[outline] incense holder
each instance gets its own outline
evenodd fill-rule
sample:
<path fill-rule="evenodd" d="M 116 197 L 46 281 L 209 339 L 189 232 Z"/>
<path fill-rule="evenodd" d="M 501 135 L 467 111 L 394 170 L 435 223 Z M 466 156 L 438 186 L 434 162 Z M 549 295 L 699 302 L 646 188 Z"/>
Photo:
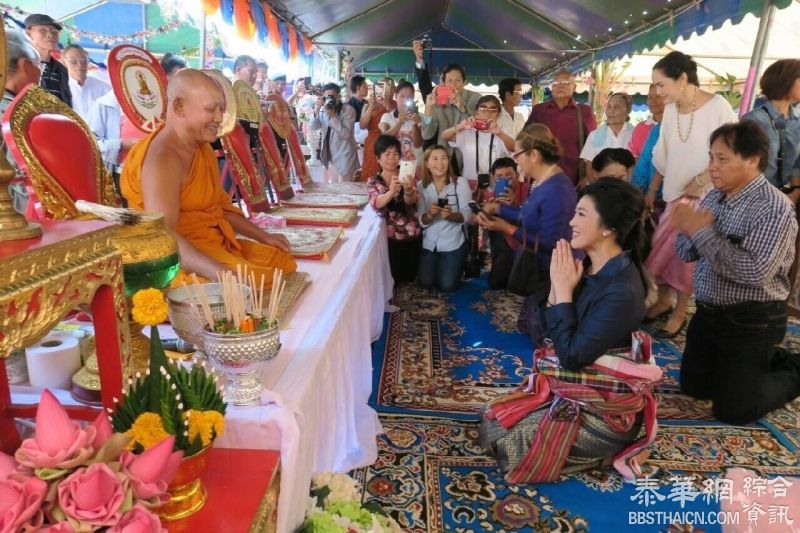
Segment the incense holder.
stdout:
<path fill-rule="evenodd" d="M 189 285 L 171 290 L 167 295 L 169 320 L 175 332 L 181 339 L 194 345 L 198 350 L 203 351 L 204 347 L 204 340 L 203 333 L 207 326 L 203 318 L 203 312 L 193 286 Z M 207 283 L 202 285 L 215 321 L 226 319 L 226 315 L 223 300 L 223 291 L 221 283 Z M 247 286 L 243 287 L 248 303 L 248 312 L 252 311 L 249 304 L 251 300 L 250 290 Z"/>

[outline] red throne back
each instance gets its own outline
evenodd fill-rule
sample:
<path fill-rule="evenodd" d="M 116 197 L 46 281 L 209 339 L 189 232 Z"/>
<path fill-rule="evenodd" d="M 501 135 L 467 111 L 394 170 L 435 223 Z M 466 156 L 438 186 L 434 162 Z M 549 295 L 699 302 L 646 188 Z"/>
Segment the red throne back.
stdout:
<path fill-rule="evenodd" d="M 97 178 L 93 158 L 94 147 L 90 143 L 79 126 L 67 116 L 55 114 L 38 114 L 30 118 L 25 134 L 30 144 L 33 153 L 48 172 L 58 181 L 73 201 L 83 200 L 100 203 L 97 187 Z M 63 141 L 69 139 L 68 143 Z"/>
<path fill-rule="evenodd" d="M 85 122 L 70 108 L 39 86 L 30 85 L 21 91 L 5 111 L 3 118 L 3 137 L 15 160 L 30 179 L 49 218 L 68 219 L 79 215 L 73 203 L 79 199 L 111 206 L 120 205 L 110 176 L 104 166 L 94 137 Z"/>

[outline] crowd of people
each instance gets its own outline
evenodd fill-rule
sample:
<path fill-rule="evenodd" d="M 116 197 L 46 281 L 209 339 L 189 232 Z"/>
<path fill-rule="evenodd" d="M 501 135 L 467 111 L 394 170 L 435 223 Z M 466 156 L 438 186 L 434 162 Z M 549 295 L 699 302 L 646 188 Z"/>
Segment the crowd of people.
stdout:
<path fill-rule="evenodd" d="M 409 149 L 425 148 L 416 192 L 412 175 L 385 168 L 368 179 L 373 207 L 386 218 L 392 271 L 397 281 L 411 281 L 416 260 L 418 285 L 445 292 L 457 290 L 469 262 L 470 246 L 490 252 L 489 288 L 506 289 L 527 296 L 517 324 L 530 336 L 534 349 L 551 345 L 563 369 L 580 372 L 614 348 L 630 347 L 632 334 L 648 323 L 655 323 L 654 336 L 671 339 L 689 327 L 679 383 L 685 395 L 712 400 L 716 418 L 734 424 L 749 423 L 800 396 L 800 356 L 779 347 L 785 334 L 797 234 L 796 202 L 800 194 L 800 60 L 775 61 L 760 78 L 763 100 L 740 121 L 726 98 L 700 88 L 695 60 L 679 51 L 671 52 L 655 64 L 648 99 L 651 115 L 646 121 L 631 125 L 632 98 L 623 92 L 610 95 L 599 127 L 589 106 L 575 101 L 575 77 L 565 70 L 555 74 L 547 101 L 535 104 L 526 122 L 515 109 L 522 91 L 519 79 L 501 80 L 498 95 L 479 95 L 465 89 L 467 76 L 460 64 L 444 67 L 439 85 L 430 88 L 430 73 L 415 42 L 416 74 L 425 105 L 418 113 L 409 103 L 414 94 L 396 98 L 395 116 L 409 109 Z M 384 128 L 374 146 L 378 158 L 392 142 L 390 136 L 401 138 L 397 128 Z M 495 438 L 486 448 L 502 455 Z M 697 309 L 690 323 L 688 310 L 693 300 Z M 638 432 L 634 431 L 623 440 L 629 444 Z M 480 239 L 469 238 L 477 227 Z M 520 285 L 520 268 L 527 279 Z"/>
<path fill-rule="evenodd" d="M 486 253 L 489 286 L 526 296 L 518 324 L 537 349 L 549 343 L 564 370 L 580 371 L 614 348 L 625 347 L 642 323 L 658 323 L 655 335 L 671 339 L 689 326 L 679 382 L 684 394 L 712 401 L 715 417 L 736 424 L 753 421 L 800 395 L 800 357 L 779 347 L 787 327 L 787 300 L 793 282 L 800 176 L 800 60 L 779 60 L 766 69 L 760 81 L 763 101 L 739 120 L 727 100 L 700 87 L 695 60 L 678 50 L 655 63 L 648 99 L 651 117 L 635 126 L 630 121 L 632 97 L 620 92 L 610 95 L 599 127 L 590 107 L 575 100 L 575 76 L 569 71 L 557 71 L 550 86 L 550 98 L 534 105 L 527 120 L 517 109 L 523 93 L 521 80 L 510 78 L 500 81 L 497 95 L 481 95 L 467 89 L 467 71 L 458 64 L 447 65 L 435 86 L 420 43 L 412 44 L 419 95 L 411 81 L 386 79 L 371 85 L 362 76 L 353 76 L 346 99 L 337 83 L 326 83 L 316 93 L 310 127 L 321 132 L 320 160 L 337 180 L 365 180 L 372 207 L 385 219 L 391 272 L 396 282 L 416 282 L 423 288 L 444 292 L 458 291 L 469 262 Z M 131 207 L 164 212 L 168 226 L 178 229 L 183 267 L 208 278 L 237 263 L 294 270 L 285 240 L 264 233 L 247 221 L 222 192 L 216 160 L 210 147 L 222 119 L 223 101 L 215 84 L 177 55 L 166 55 L 161 63 L 169 77 L 167 125 L 147 137 L 133 133 L 108 85 L 87 75 L 88 55 L 80 46 L 70 45 L 55 59 L 61 25 L 44 14 L 26 19 L 27 33 L 8 31 L 8 68 L 3 107 L 27 84 L 39 83 L 89 121 L 108 166 L 121 176 L 120 188 Z M 286 92 L 286 76 L 268 77 L 268 65 L 243 55 L 235 60 L 233 74 L 261 93 Z M 312 88 L 299 79 L 287 99 L 292 107 Z M 356 130 L 366 130 L 362 161 L 356 139 Z M 657 291 L 649 308 L 645 304 L 650 289 Z M 693 298 L 696 312 L 688 321 Z"/>

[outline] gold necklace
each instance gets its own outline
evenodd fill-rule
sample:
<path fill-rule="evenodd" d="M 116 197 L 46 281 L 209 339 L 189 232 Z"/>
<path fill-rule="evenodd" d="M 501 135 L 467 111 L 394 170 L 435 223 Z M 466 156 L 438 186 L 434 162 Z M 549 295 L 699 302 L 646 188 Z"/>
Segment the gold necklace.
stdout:
<path fill-rule="evenodd" d="M 691 105 L 691 109 L 689 127 L 688 131 L 684 139 L 681 129 L 680 110 L 680 105 L 679 101 L 676 105 L 676 115 L 677 131 L 679 139 L 682 143 L 686 143 L 690 137 L 693 126 L 694 118 L 695 114 L 697 95 L 698 89 L 695 85 L 695 89 Z"/>

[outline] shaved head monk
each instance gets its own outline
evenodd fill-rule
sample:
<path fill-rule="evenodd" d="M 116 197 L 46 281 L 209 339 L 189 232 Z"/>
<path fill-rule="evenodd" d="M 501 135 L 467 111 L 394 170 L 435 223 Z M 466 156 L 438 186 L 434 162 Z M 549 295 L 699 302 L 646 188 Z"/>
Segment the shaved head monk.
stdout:
<path fill-rule="evenodd" d="M 288 252 L 289 242 L 281 235 L 270 235 L 247 220 L 239 209 L 234 206 L 222 188 L 216 156 L 208 143 L 216 140 L 223 116 L 224 96 L 216 82 L 198 70 L 185 69 L 172 76 L 168 86 L 168 111 L 165 125 L 136 144 L 127 157 L 121 177 L 121 188 L 130 208 L 164 213 L 166 225 L 177 233 L 183 274 L 192 272 L 214 281 L 219 270 L 236 269 L 237 264 L 246 265 L 255 272 L 257 280 L 262 272 L 265 276 L 265 285 L 271 285 L 274 267 L 281 269 L 286 273 L 296 271 L 296 263 Z M 237 233 L 249 239 L 236 239 Z"/>

